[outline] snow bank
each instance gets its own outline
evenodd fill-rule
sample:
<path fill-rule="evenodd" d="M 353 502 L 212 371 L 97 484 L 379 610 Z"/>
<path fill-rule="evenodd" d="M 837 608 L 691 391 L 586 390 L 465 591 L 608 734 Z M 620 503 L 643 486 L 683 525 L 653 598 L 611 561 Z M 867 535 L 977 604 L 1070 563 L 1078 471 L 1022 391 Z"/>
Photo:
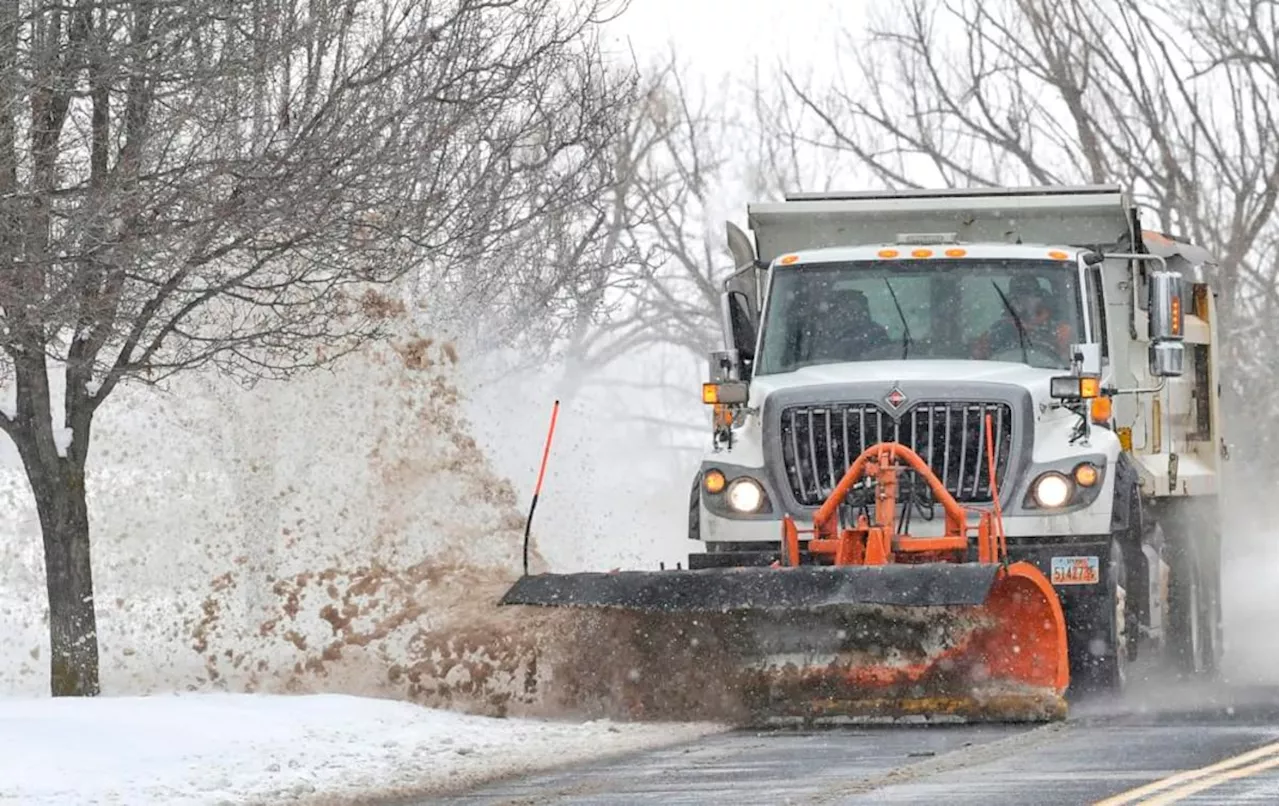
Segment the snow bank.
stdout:
<path fill-rule="evenodd" d="M 456 791 L 503 776 L 537 771 L 598 756 L 694 739 L 717 729 L 711 725 L 615 724 L 601 721 L 576 724 L 479 717 L 421 708 L 405 703 L 337 695 L 291 696 L 205 694 L 84 700 L 50 699 L 0 700 L 0 803 L 49 804 L 163 803 L 176 805 L 243 803 L 339 803 Z"/>
<path fill-rule="evenodd" d="M 246 390 L 201 376 L 183 378 L 168 395 L 132 391 L 110 401 L 94 434 L 88 481 L 104 692 L 113 696 L 188 691 L 345 694 L 398 699 L 480 715 L 716 719 L 689 711 L 703 703 L 719 708 L 726 695 L 708 646 L 678 625 L 561 610 L 499 608 L 496 601 L 519 574 L 524 507 L 506 476 L 522 470 L 505 453 L 530 455 L 522 475 L 533 481 L 550 405 L 525 405 L 522 418 L 486 413 L 487 450 L 479 445 L 463 412 L 467 362 L 452 345 L 431 340 L 402 318 L 393 337 L 322 372 Z M 0 694 L 39 696 L 48 692 L 47 627 L 38 524 L 20 472 L 14 468 L 1 487 L 0 540 Z M 615 514 L 600 524 L 588 508 L 579 529 L 536 527 L 539 537 L 564 545 L 591 542 L 594 561 L 609 568 L 637 558 L 637 539 L 620 513 L 646 507 L 671 518 L 673 544 L 682 547 L 688 476 L 678 478 L 674 499 L 666 503 L 640 497 L 635 463 L 576 467 L 558 442 L 547 501 L 610 498 Z M 535 572 L 547 567 L 537 541 L 531 564 Z M 489 458 L 494 452 L 509 459 L 500 472 Z M 656 697 L 644 688 L 653 684 L 669 689 Z M 581 421 L 566 416 L 566 437 Z"/>

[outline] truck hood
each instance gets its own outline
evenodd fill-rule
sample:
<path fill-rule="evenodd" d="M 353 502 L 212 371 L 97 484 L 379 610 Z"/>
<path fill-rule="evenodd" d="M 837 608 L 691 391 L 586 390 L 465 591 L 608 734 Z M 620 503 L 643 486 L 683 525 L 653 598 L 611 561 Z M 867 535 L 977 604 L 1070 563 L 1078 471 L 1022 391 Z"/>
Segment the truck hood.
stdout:
<path fill-rule="evenodd" d="M 917 380 L 942 381 L 953 379 L 958 382 L 975 381 L 1005 383 L 1029 390 L 1037 409 L 1050 404 L 1049 378 L 1070 373 L 1064 369 L 1042 369 L 1018 363 L 968 360 L 922 360 L 850 362 L 809 366 L 791 372 L 754 377 L 751 383 L 750 404 L 757 407 L 776 390 L 871 382 L 908 382 Z"/>

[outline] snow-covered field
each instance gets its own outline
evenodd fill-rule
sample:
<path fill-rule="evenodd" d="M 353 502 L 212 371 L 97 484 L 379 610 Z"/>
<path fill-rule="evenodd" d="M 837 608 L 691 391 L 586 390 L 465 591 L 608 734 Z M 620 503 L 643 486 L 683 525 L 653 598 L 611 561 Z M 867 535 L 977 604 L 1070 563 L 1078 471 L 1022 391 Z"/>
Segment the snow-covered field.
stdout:
<path fill-rule="evenodd" d="M 272 696 L 268 695 L 190 694 L 144 697 L 105 697 L 92 700 L 38 699 L 0 699 L 0 802 L 37 806 L 141 804 L 301 804 L 376 803 L 381 799 L 455 791 L 503 776 L 541 770 L 584 759 L 696 738 L 718 729 L 706 724 L 617 724 L 599 720 L 579 724 L 469 716 L 392 701 L 339 695 Z"/>

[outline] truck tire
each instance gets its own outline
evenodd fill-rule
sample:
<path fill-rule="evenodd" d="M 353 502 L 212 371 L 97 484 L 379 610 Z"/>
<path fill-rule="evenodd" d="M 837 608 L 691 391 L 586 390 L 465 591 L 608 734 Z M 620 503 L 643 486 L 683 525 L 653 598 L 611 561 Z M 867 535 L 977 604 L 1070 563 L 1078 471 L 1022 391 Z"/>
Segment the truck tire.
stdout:
<path fill-rule="evenodd" d="M 1219 540 L 1217 528 L 1192 504 L 1170 508 L 1169 515 L 1178 521 L 1164 531 L 1175 534 L 1169 550 L 1171 571 L 1169 598 L 1170 623 L 1169 628 L 1169 651 L 1174 667 L 1181 675 L 1194 678 L 1210 678 L 1217 673 L 1222 650 Z"/>
<path fill-rule="evenodd" d="M 1113 539 L 1103 570 L 1103 588 L 1092 624 L 1078 626 L 1073 642 L 1072 687 L 1079 693 L 1119 695 L 1125 689 L 1128 679 L 1132 639 L 1130 628 L 1132 606 L 1128 601 L 1128 574 L 1124 555 L 1118 539 Z"/>
<path fill-rule="evenodd" d="M 1169 596 L 1170 621 L 1169 648 L 1175 667 L 1182 675 L 1197 678 L 1208 678 L 1216 673 L 1221 650 L 1220 643 L 1220 605 L 1213 565 L 1203 545 L 1194 540 L 1178 540 L 1171 550 L 1172 571 Z"/>
<path fill-rule="evenodd" d="M 1148 526 L 1139 489 L 1135 483 L 1129 482 L 1122 488 L 1118 486 L 1115 498 L 1116 513 L 1124 515 L 1113 520 L 1113 531 L 1108 557 L 1104 557 L 1102 599 L 1092 611 L 1090 623 L 1079 625 L 1074 639 L 1072 673 L 1076 691 L 1116 695 L 1122 693 L 1127 684 L 1130 664 L 1137 656 L 1139 646 L 1142 596 L 1146 595 L 1145 564 L 1142 547 Z"/>

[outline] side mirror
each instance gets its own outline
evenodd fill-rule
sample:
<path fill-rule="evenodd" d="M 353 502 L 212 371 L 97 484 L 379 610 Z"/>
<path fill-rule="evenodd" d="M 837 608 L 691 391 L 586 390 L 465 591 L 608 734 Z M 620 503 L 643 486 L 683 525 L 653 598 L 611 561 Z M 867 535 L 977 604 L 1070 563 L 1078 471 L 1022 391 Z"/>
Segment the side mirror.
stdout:
<path fill-rule="evenodd" d="M 1150 372 L 1152 376 L 1164 378 L 1173 377 L 1180 377 L 1184 371 L 1184 345 L 1180 342 L 1160 342 L 1151 344 L 1149 351 Z"/>
<path fill-rule="evenodd" d="M 1149 303 L 1148 307 L 1150 344 L 1149 353 L 1150 372 L 1155 377 L 1180 377 L 1183 373 L 1185 348 L 1182 342 L 1184 329 L 1183 299 L 1182 295 L 1183 287 L 1181 274 L 1169 271 L 1152 271 L 1149 276 Z"/>
<path fill-rule="evenodd" d="M 1149 278 L 1149 333 L 1151 342 L 1182 341 L 1184 321 L 1182 306 L 1182 277 L 1178 273 L 1169 271 L 1152 271 Z"/>
<path fill-rule="evenodd" d="M 735 353 L 740 364 L 739 377 L 746 379 L 750 374 L 750 366 L 753 362 L 756 337 L 756 329 L 748 295 L 740 291 L 726 291 L 721 296 L 721 324 L 725 339 L 725 350 Z"/>

